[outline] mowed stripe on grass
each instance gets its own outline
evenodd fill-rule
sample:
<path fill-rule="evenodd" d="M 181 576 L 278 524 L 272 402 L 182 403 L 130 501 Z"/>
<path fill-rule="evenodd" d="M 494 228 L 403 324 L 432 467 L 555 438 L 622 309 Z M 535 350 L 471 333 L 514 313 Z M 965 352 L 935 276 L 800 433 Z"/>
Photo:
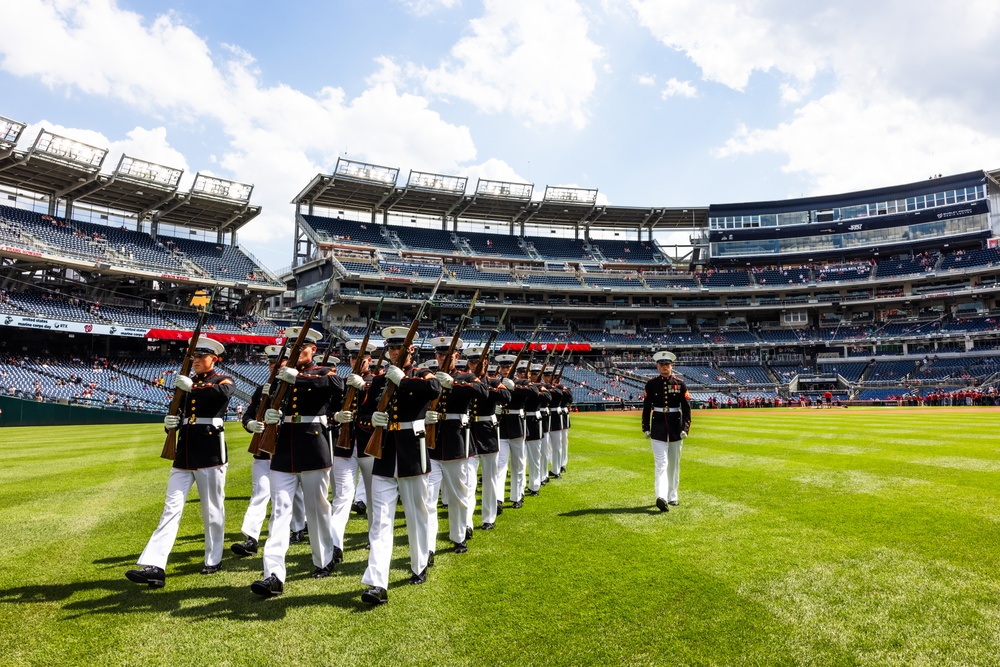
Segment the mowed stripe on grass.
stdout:
<path fill-rule="evenodd" d="M 999 411 L 781 410 L 697 411 L 681 465 L 681 506 L 663 515 L 652 506 L 652 455 L 635 413 L 574 414 L 567 476 L 549 484 L 521 510 L 506 509 L 493 532 L 477 531 L 467 555 L 449 554 L 443 511 L 437 561 L 426 586 L 406 587 L 408 555 L 400 512 L 388 606 L 371 610 L 359 601 L 366 558 L 364 521 L 353 517 L 348 525 L 346 561 L 332 578 L 312 581 L 308 547 L 291 547 L 285 596 L 258 601 L 247 588 L 260 572 L 260 558 L 239 560 L 227 552 L 220 575 L 200 577 L 202 550 L 200 511 L 193 490 L 168 570 L 167 588 L 152 592 L 123 580 L 160 516 L 168 464 L 158 458 L 163 431 L 152 426 L 5 429 L 0 447 L 0 524 L 5 525 L 0 601 L 9 664 L 230 664 L 291 663 L 472 665 L 689 664 L 993 664 L 1000 645 L 995 565 L 1000 448 L 992 436 Z M 250 487 L 246 437 L 230 427 L 230 466 L 227 485 L 227 538 L 236 542 Z"/>

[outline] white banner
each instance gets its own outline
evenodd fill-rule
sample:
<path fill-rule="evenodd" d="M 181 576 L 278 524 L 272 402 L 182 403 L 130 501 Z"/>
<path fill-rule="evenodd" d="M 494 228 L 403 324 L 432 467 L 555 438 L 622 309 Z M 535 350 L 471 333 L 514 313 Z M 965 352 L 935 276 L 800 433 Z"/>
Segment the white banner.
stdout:
<path fill-rule="evenodd" d="M 53 320 L 35 317 L 7 314 L 0 316 L 0 325 L 25 328 L 76 333 L 96 334 L 138 338 L 144 338 L 149 330 L 145 328 L 128 327 L 113 325 L 95 324 L 67 321 Z"/>

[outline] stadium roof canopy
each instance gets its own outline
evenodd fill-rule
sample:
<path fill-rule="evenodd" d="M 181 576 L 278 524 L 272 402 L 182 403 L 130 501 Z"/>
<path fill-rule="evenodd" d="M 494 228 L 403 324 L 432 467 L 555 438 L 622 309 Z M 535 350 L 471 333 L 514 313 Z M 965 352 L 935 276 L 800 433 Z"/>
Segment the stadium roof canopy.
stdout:
<path fill-rule="evenodd" d="M 16 144 L 26 125 L 0 117 L 0 185 L 48 195 L 52 203 L 63 199 L 70 210 L 76 203 L 111 209 L 133 216 L 140 222 L 148 218 L 157 223 L 221 232 L 234 232 L 258 215 L 261 207 L 249 204 L 253 186 L 225 180 L 198 173 L 189 192 L 177 191 L 183 171 L 123 155 L 113 173 L 101 172 L 109 150 L 57 135 L 42 128 L 29 150 L 17 151 Z"/>
<path fill-rule="evenodd" d="M 598 190 L 547 186 L 541 200 L 532 199 L 534 186 L 530 184 L 479 179 L 474 193 L 466 194 L 467 178 L 411 171 L 405 187 L 397 186 L 398 168 L 339 159 L 332 174 L 317 174 L 291 202 L 311 214 L 316 207 L 332 210 L 371 211 L 374 216 L 377 212 L 479 221 L 573 227 L 582 225 L 603 228 L 649 229 L 653 231 L 708 228 L 708 207 L 623 207 L 597 204 Z"/>

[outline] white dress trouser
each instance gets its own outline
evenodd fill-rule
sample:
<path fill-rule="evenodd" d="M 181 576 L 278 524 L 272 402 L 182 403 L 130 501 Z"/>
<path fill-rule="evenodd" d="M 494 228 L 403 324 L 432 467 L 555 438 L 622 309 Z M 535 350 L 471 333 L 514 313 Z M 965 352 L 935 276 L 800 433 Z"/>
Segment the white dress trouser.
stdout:
<path fill-rule="evenodd" d="M 507 440 L 510 454 L 509 458 L 510 472 L 510 491 L 509 496 L 511 501 L 515 502 L 523 500 L 525 488 L 527 483 L 526 468 L 527 450 L 525 438 L 521 437 Z"/>
<path fill-rule="evenodd" d="M 205 545 L 204 559 L 206 565 L 219 565 L 222 559 L 225 524 L 225 482 L 227 463 L 219 466 L 191 470 L 171 468 L 169 474 L 164 508 L 159 522 L 137 562 L 141 566 L 153 566 L 165 568 L 178 532 L 185 502 L 193 484 L 197 485 L 203 518 Z"/>
<path fill-rule="evenodd" d="M 363 575 L 362 583 L 388 589 L 389 573 L 393 549 L 394 527 L 397 497 L 402 498 L 410 555 L 410 568 L 412 573 L 419 574 L 427 567 L 428 556 L 427 541 L 428 524 L 427 489 L 427 474 L 413 477 L 398 478 L 373 476 L 370 508 L 367 512 L 371 518 L 371 526 L 369 532 L 370 549 L 367 569 Z"/>
<path fill-rule="evenodd" d="M 356 485 L 356 490 L 354 502 L 362 502 L 367 506 L 370 495 L 371 477 L 371 471 L 373 464 L 373 459 L 370 457 L 364 457 L 361 459 L 357 459 L 361 478 Z M 368 461 L 367 472 L 367 477 L 365 477 L 365 469 L 362 461 Z M 365 483 L 360 483 L 362 478 Z"/>
<path fill-rule="evenodd" d="M 549 459 L 549 470 L 554 473 L 558 474 L 562 465 L 561 452 L 561 430 L 554 430 L 549 432 L 548 437 Z"/>
<path fill-rule="evenodd" d="M 495 523 L 497 514 L 497 502 L 501 495 L 502 483 L 499 476 L 498 465 L 498 453 L 488 453 L 478 455 L 482 471 L 481 515 L 483 523 Z"/>
<path fill-rule="evenodd" d="M 540 489 L 542 474 L 542 450 L 544 446 L 544 440 L 525 440 L 527 455 L 527 480 L 528 488 L 533 491 L 537 491 Z"/>
<path fill-rule="evenodd" d="M 254 459 L 252 466 L 252 491 L 250 501 L 246 511 L 241 529 L 242 534 L 247 537 L 259 540 L 264 520 L 267 515 L 267 507 L 271 497 L 270 478 L 270 459 Z M 306 524 L 303 494 L 300 486 L 296 491 L 293 503 L 293 511 L 291 525 L 291 531 L 303 530 Z"/>
<path fill-rule="evenodd" d="M 568 455 L 568 441 L 569 427 L 559 431 L 560 435 L 560 456 L 561 468 L 567 467 Z"/>
<path fill-rule="evenodd" d="M 654 459 L 654 485 L 656 497 L 669 501 L 678 501 L 679 474 L 681 450 L 683 441 L 666 442 L 657 440 L 651 440 Z"/>
<path fill-rule="evenodd" d="M 275 574 L 283 583 L 286 579 L 285 557 L 289 544 L 293 500 L 297 487 L 301 485 L 304 499 L 306 519 L 310 527 L 309 541 L 312 553 L 312 561 L 317 569 L 330 564 L 333 556 L 333 539 L 330 506 L 328 499 L 330 474 L 328 468 L 298 473 L 290 473 L 271 470 L 270 479 L 272 494 L 272 514 L 269 536 L 265 544 L 263 556 L 265 577 Z"/>
<path fill-rule="evenodd" d="M 503 502 L 506 498 L 506 491 L 505 487 L 508 470 L 508 465 L 510 454 L 510 448 L 508 440 L 504 439 L 499 439 L 499 449 L 496 462 L 497 472 L 497 497 L 498 501 Z"/>
<path fill-rule="evenodd" d="M 333 489 L 333 500 L 331 504 L 331 514 L 333 541 L 335 547 L 343 549 L 344 534 L 350 515 L 352 501 L 356 492 L 356 485 L 355 476 L 358 469 L 356 456 L 346 457 L 335 456 L 330 470 L 331 482 Z"/>
<path fill-rule="evenodd" d="M 470 527 L 474 526 L 474 516 L 476 505 L 476 494 L 478 483 L 479 455 L 469 457 L 466 461 L 466 485 L 468 492 L 466 505 L 467 509 L 465 525 Z"/>
<path fill-rule="evenodd" d="M 438 461 L 432 458 L 432 475 L 428 482 L 428 492 L 425 500 L 429 514 L 429 526 L 427 538 L 427 549 L 435 552 L 438 528 L 437 499 L 439 490 L 433 483 L 433 470 L 436 466 L 440 471 L 440 479 L 436 483 L 442 492 L 446 492 L 451 501 L 448 505 L 449 537 L 453 543 L 465 542 L 466 519 L 468 512 L 468 491 L 466 481 L 466 460 Z"/>

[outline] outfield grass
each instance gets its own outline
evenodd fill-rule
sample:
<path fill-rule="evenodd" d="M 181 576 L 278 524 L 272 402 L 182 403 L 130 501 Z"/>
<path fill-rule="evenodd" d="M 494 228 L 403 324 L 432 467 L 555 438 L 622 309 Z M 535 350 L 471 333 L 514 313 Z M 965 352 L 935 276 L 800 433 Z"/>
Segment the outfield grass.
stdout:
<path fill-rule="evenodd" d="M 506 509 L 492 533 L 477 532 L 466 555 L 447 554 L 446 522 L 442 522 L 438 559 L 425 586 L 406 586 L 408 555 L 400 516 L 388 605 L 371 610 L 359 600 L 366 561 L 364 520 L 353 517 L 348 526 L 346 561 L 332 578 L 312 581 L 308 545 L 292 546 L 284 596 L 260 600 L 247 588 L 260 572 L 261 558 L 238 560 L 227 550 L 219 575 L 199 576 L 203 551 L 196 491 L 192 493 L 162 591 L 133 585 L 124 579 L 160 517 L 168 465 L 158 457 L 163 431 L 154 426 L 0 429 L 0 558 L 0 665 L 179 665 L 590 665 L 1000 665 L 998 498 L 1000 494 L 1000 446 L 995 435 L 1000 410 L 848 410 L 698 411 L 682 459 L 681 506 L 664 515 L 652 508 L 652 455 L 638 428 L 638 413 L 575 415 L 568 473 L 518 510 Z M 226 528 L 235 542 L 250 488 L 246 437 L 231 428 Z"/>

